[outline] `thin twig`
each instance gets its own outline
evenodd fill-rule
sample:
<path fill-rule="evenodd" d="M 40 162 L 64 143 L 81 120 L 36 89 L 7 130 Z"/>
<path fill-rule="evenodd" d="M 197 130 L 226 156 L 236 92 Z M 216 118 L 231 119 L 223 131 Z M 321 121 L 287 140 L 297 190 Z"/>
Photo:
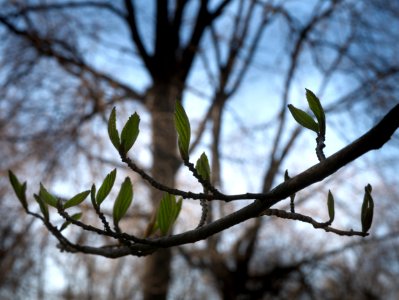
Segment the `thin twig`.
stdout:
<path fill-rule="evenodd" d="M 303 222 L 311 224 L 314 228 L 319 229 L 323 229 L 327 232 L 332 232 L 338 235 L 345 236 L 360 236 L 365 237 L 369 235 L 368 233 L 359 231 L 355 231 L 351 229 L 349 230 L 341 230 L 331 227 L 331 221 L 323 222 L 318 222 L 312 218 L 308 216 L 302 214 L 289 212 L 283 210 L 275 209 L 267 209 L 261 213 L 261 215 L 274 216 L 284 219 L 294 220 Z"/>

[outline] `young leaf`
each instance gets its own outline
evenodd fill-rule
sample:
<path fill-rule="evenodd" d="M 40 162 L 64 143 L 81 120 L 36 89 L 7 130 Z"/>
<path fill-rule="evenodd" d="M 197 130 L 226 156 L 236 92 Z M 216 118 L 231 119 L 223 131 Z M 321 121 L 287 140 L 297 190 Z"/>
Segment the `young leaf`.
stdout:
<path fill-rule="evenodd" d="M 25 181 L 22 185 L 19 181 L 15 174 L 10 170 L 8 172 L 9 176 L 9 180 L 17 197 L 21 203 L 21 204 L 26 211 L 28 207 L 26 197 L 26 183 Z"/>
<path fill-rule="evenodd" d="M 181 197 L 179 197 L 179 198 L 175 205 L 174 204 L 173 219 L 173 223 L 175 222 L 181 210 L 183 198 Z"/>
<path fill-rule="evenodd" d="M 69 221 L 67 221 L 63 223 L 60 229 L 60 233 L 62 231 L 70 225 L 72 223 Z M 78 220 L 81 218 L 82 214 L 83 213 L 76 213 L 72 215 L 71 218 L 77 221 Z"/>
<path fill-rule="evenodd" d="M 372 188 L 370 184 L 368 184 L 365 188 L 365 193 L 362 206 L 361 213 L 361 217 L 362 231 L 366 233 L 371 227 L 373 216 L 374 206 L 374 202 L 372 198 L 371 193 Z"/>
<path fill-rule="evenodd" d="M 203 180 L 209 181 L 210 179 L 210 167 L 208 159 L 205 153 L 202 153 L 202 154 L 198 160 L 197 160 L 195 168 Z"/>
<path fill-rule="evenodd" d="M 174 195 L 170 195 L 169 193 L 165 193 L 163 197 L 160 204 L 157 217 L 157 223 L 162 234 L 162 235 L 166 235 L 169 230 L 170 226 L 172 222 L 173 215 L 172 214 L 172 203 Z"/>
<path fill-rule="evenodd" d="M 176 203 L 176 197 L 168 193 L 165 193 L 162 199 L 158 210 L 157 217 L 157 225 L 161 231 L 162 235 L 166 235 L 169 231 L 176 219 L 181 209 L 182 201 L 181 197 Z"/>
<path fill-rule="evenodd" d="M 284 174 L 284 181 L 288 181 L 290 178 L 291 180 L 291 178 L 288 173 L 288 170 L 286 170 Z"/>
<path fill-rule="evenodd" d="M 99 207 L 102 202 L 103 202 L 110 192 L 114 184 L 116 176 L 116 169 L 115 169 L 112 171 L 107 175 L 98 191 L 96 197 L 96 203 Z"/>
<path fill-rule="evenodd" d="M 326 123 L 324 110 L 319 99 L 318 98 L 313 92 L 307 89 L 306 90 L 306 97 L 310 108 L 316 117 L 317 120 L 319 125 L 319 129 L 320 135 L 325 136 L 326 125 L 324 124 Z"/>
<path fill-rule="evenodd" d="M 335 215 L 335 207 L 334 198 L 330 190 L 329 190 L 328 194 L 328 198 L 327 202 L 329 217 L 329 222 L 332 223 L 334 219 Z"/>
<path fill-rule="evenodd" d="M 113 209 L 113 215 L 114 223 L 116 226 L 126 213 L 132 201 L 133 197 L 133 189 L 132 184 L 129 177 L 126 177 L 124 182 L 123 182 L 119 193 L 115 201 Z"/>
<path fill-rule="evenodd" d="M 84 201 L 90 193 L 90 190 L 88 190 L 83 192 L 82 192 L 76 195 L 67 201 L 65 203 L 63 207 L 66 209 L 77 205 Z"/>
<path fill-rule="evenodd" d="M 54 207 L 57 208 L 58 199 L 49 193 L 44 186 L 40 182 L 40 187 L 39 196 L 43 201 L 49 205 Z"/>
<path fill-rule="evenodd" d="M 45 220 L 48 221 L 49 219 L 49 215 L 47 203 L 45 203 L 39 195 L 35 194 L 34 193 L 34 197 L 35 199 L 38 203 L 41 211 L 43 215 Z"/>
<path fill-rule="evenodd" d="M 96 208 L 98 207 L 96 201 L 96 196 L 95 198 L 96 192 L 96 188 L 95 184 L 93 184 L 90 191 L 90 196 L 93 207 Z"/>
<path fill-rule="evenodd" d="M 120 140 L 118 131 L 116 127 L 116 111 L 115 107 L 114 107 L 111 112 L 108 122 L 108 131 L 109 137 L 111 141 L 115 148 L 119 151 L 120 144 Z"/>
<path fill-rule="evenodd" d="M 294 107 L 293 105 L 289 104 L 288 107 L 291 113 L 294 118 L 300 125 L 313 131 L 317 133 L 319 132 L 319 127 L 312 117 L 302 110 L 299 109 Z"/>
<path fill-rule="evenodd" d="M 135 142 L 138 136 L 139 132 L 139 126 L 140 118 L 136 112 L 134 114 L 130 116 L 123 129 L 122 128 L 121 137 L 121 145 L 124 152 L 127 153 L 131 148 Z"/>
<path fill-rule="evenodd" d="M 290 195 L 290 200 L 291 212 L 294 213 L 295 211 L 294 201 L 296 196 L 295 192 L 294 194 Z M 286 170 L 284 176 L 284 181 L 288 181 L 290 178 L 291 180 L 291 178 L 288 173 L 288 170 Z"/>
<path fill-rule="evenodd" d="M 176 101 L 175 110 L 175 125 L 178 136 L 178 145 L 181 156 L 183 160 L 188 160 L 189 154 L 189 147 L 191 135 L 191 132 L 189 120 L 185 111 L 183 107 L 179 101 Z"/>

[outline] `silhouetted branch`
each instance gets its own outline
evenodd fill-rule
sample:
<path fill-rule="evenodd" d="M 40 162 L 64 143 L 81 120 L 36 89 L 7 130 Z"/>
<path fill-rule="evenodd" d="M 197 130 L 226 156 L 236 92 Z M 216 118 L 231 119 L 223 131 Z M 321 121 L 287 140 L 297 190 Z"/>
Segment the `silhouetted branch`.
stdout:
<path fill-rule="evenodd" d="M 139 169 L 126 157 L 121 157 L 131 168 L 158 189 L 189 198 L 231 201 L 241 199 L 257 199 L 255 202 L 227 216 L 198 228 L 179 234 L 158 238 L 141 239 L 130 235 L 109 230 L 99 230 L 74 220 L 61 210 L 61 215 L 68 221 L 81 228 L 124 241 L 123 245 L 101 248 L 95 248 L 74 244 L 69 241 L 48 221 L 39 215 L 29 212 L 32 215 L 42 220 L 51 233 L 58 239 L 63 246 L 62 249 L 66 251 L 76 251 L 110 257 L 117 257 L 127 255 L 144 255 L 152 253 L 157 248 L 166 248 L 195 242 L 204 239 L 233 226 L 252 218 L 256 218 L 263 215 L 272 215 L 282 218 L 296 220 L 312 224 L 316 228 L 320 228 L 341 235 L 355 235 L 366 236 L 366 233 L 354 231 L 343 231 L 330 227 L 329 222 L 320 223 L 307 216 L 274 209 L 270 209 L 271 206 L 306 187 L 329 176 L 345 165 L 371 150 L 380 148 L 384 145 L 399 126 L 399 105 L 396 105 L 378 124 L 357 140 L 313 167 L 282 183 L 269 192 L 262 194 L 256 194 L 226 195 L 221 193 L 218 197 L 211 195 L 189 193 L 169 188 L 158 183 L 143 171 Z"/>

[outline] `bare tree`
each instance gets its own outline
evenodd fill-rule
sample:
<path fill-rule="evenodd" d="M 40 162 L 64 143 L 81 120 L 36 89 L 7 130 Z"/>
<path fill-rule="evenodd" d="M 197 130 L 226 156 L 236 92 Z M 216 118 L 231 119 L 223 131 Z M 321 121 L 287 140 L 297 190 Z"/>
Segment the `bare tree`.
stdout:
<path fill-rule="evenodd" d="M 287 117 L 287 104 L 304 70 L 313 70 L 321 79 L 319 96 L 335 87 L 336 76 L 350 80 L 355 88 L 333 98 L 327 112 L 358 105 L 363 110 L 362 100 L 374 103 L 383 94 L 396 95 L 395 79 L 398 75 L 398 63 L 391 51 L 381 52 L 373 44 L 377 41 L 393 48 L 397 33 L 385 29 L 379 17 L 393 18 L 398 10 L 394 5 L 382 6 L 375 1 L 359 4 L 343 1 L 316 1 L 311 5 L 301 5 L 303 12 L 296 10 L 295 3 L 280 3 L 272 1 L 157 1 L 145 7 L 139 1 L 102 1 L 16 2 L 4 3 L 0 18 L 4 40 L 2 62 L 6 66 L 2 92 L 7 112 L 16 118 L 5 118 L 8 132 L 2 134 L 2 140 L 24 146 L 20 160 L 46 161 L 47 165 L 41 168 L 45 180 L 63 172 L 77 162 L 76 155 L 93 163 L 93 157 L 104 163 L 117 164 L 117 160 L 108 156 L 109 149 L 96 127 L 107 122 L 110 109 L 115 105 L 129 111 L 144 109 L 150 117 L 152 163 L 150 169 L 120 151 L 123 161 L 149 183 L 152 212 L 144 211 L 139 233 L 126 239 L 117 232 L 99 229 L 98 233 L 125 242 L 119 247 L 103 248 L 84 246 L 79 243 L 68 243 L 52 224 L 44 220 L 50 231 L 60 239 L 63 249 L 116 257 L 132 254 L 141 255 L 154 253 L 145 260 L 142 289 L 146 299 L 165 299 L 169 286 L 171 254 L 170 247 L 207 239 L 207 248 L 200 252 L 198 265 L 205 266 L 220 282 L 220 292 L 225 298 L 245 294 L 258 238 L 263 224 L 263 218 L 256 218 L 255 223 L 245 228 L 241 238 L 237 239 L 230 253 L 235 265 L 235 272 L 228 269 L 231 262 L 225 260 L 226 254 L 218 251 L 222 237 L 214 234 L 259 215 L 276 215 L 283 218 L 299 219 L 326 230 L 345 233 L 295 213 L 269 209 L 281 200 L 326 177 L 368 151 L 382 146 L 396 129 L 397 108 L 393 109 L 372 131 L 311 169 L 272 189 L 302 130 L 296 127 L 286 136 L 290 121 Z M 265 105 L 278 106 L 277 117 L 271 122 L 275 131 L 267 154 L 261 193 L 231 195 L 220 191 L 222 184 L 221 165 L 223 161 L 222 124 L 227 105 L 239 91 L 252 68 L 260 63 L 266 64 L 262 72 L 278 73 L 282 86 L 279 101 L 267 100 Z M 209 123 L 212 127 L 211 132 L 212 177 L 210 182 L 200 182 L 212 192 L 207 195 L 176 190 L 176 175 L 182 164 L 177 154 L 174 114 L 176 98 L 186 98 L 184 93 L 204 94 L 209 98 L 208 109 L 200 121 L 189 153 L 193 154 L 200 144 Z M 210 202 L 208 224 L 186 233 L 158 238 L 148 237 L 156 219 L 156 210 L 164 191 L 201 201 L 206 212 L 206 201 Z M 277 283 L 268 290 L 281 290 L 281 282 L 296 272 L 296 278 L 303 278 L 295 263 L 290 267 L 278 266 L 273 271 L 267 270 L 259 278 L 274 278 Z M 223 204 L 213 204 L 220 201 L 231 202 L 239 199 L 258 199 L 246 207 L 229 214 Z M 209 84 L 202 91 L 190 77 L 198 67 Z M 277 39 L 270 39 L 277 27 L 282 42 L 277 48 L 273 46 Z M 288 55 L 279 68 L 271 65 L 280 59 L 278 52 Z M 380 102 L 377 107 L 386 113 L 389 102 Z M 270 57 L 260 55 L 259 47 L 267 48 Z M 192 260 L 194 251 L 189 253 L 181 252 L 188 261 Z M 364 10 L 374 13 L 372 18 L 364 18 Z M 141 79 L 129 79 L 129 71 Z M 258 295 L 265 293 L 267 286 L 263 285 Z M 339 37 L 335 36 L 336 31 L 343 32 Z M 141 72 L 133 73 L 139 67 Z"/>

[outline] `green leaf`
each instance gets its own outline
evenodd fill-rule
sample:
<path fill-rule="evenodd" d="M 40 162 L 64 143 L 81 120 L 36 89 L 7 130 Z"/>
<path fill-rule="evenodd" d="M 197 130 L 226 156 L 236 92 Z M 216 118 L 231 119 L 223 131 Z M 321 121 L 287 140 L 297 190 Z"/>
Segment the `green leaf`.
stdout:
<path fill-rule="evenodd" d="M 45 201 L 39 196 L 40 195 L 34 194 L 34 197 L 37 202 L 39 205 L 41 211 L 43 215 L 45 220 L 48 221 L 49 219 L 49 215 L 47 203 L 43 202 Z"/>
<path fill-rule="evenodd" d="M 371 193 L 372 188 L 370 184 L 368 184 L 365 188 L 365 193 L 362 206 L 361 213 L 361 218 L 362 230 L 365 234 L 371 228 L 372 220 L 373 220 L 374 202 Z"/>
<path fill-rule="evenodd" d="M 11 184 L 16 195 L 24 209 L 27 210 L 28 207 L 26 197 L 26 189 L 27 185 L 25 181 L 22 185 L 19 181 L 15 174 L 10 170 L 8 172 L 9 176 L 9 180 Z"/>
<path fill-rule="evenodd" d="M 311 91 L 307 89 L 306 90 L 306 97 L 310 108 L 316 117 L 317 120 L 319 125 L 319 129 L 320 135 L 325 136 L 326 124 L 326 122 L 325 113 L 320 101 L 316 95 Z"/>
<path fill-rule="evenodd" d="M 328 198 L 327 202 L 329 217 L 329 222 L 332 223 L 335 217 L 335 207 L 334 198 L 330 190 L 329 190 L 328 194 Z"/>
<path fill-rule="evenodd" d="M 175 125 L 178 136 L 178 145 L 181 156 L 183 160 L 188 160 L 189 156 L 189 149 L 191 134 L 191 132 L 189 120 L 185 111 L 183 107 L 179 101 L 176 101 L 175 110 Z"/>
<path fill-rule="evenodd" d="M 166 235 L 169 229 L 171 223 L 172 217 L 171 213 L 172 209 L 172 197 L 174 197 L 175 196 L 168 194 L 170 193 L 165 193 L 160 203 L 160 204 L 157 215 L 157 224 L 162 234 L 162 235 Z"/>
<path fill-rule="evenodd" d="M 123 152 L 127 153 L 131 148 L 135 142 L 138 136 L 139 132 L 139 128 L 140 118 L 137 113 L 134 113 L 134 114 L 130 116 L 123 129 L 121 133 L 121 144 L 123 151 Z"/>
<path fill-rule="evenodd" d="M 178 216 L 180 212 L 182 204 L 182 197 L 176 203 L 176 197 L 168 193 L 165 193 L 162 199 L 158 210 L 157 217 L 157 225 L 161 231 L 162 235 L 167 235 Z"/>
<path fill-rule="evenodd" d="M 179 198 L 175 205 L 174 204 L 173 219 L 173 223 L 175 222 L 181 210 L 183 199 L 184 198 L 180 197 Z"/>
<path fill-rule="evenodd" d="M 198 160 L 197 160 L 195 168 L 203 180 L 210 181 L 210 168 L 209 161 L 205 153 L 202 153 L 202 154 Z"/>
<path fill-rule="evenodd" d="M 291 113 L 294 118 L 300 125 L 313 131 L 317 133 L 319 132 L 319 127 L 312 117 L 302 110 L 294 107 L 293 105 L 289 104 L 288 107 Z"/>
<path fill-rule="evenodd" d="M 116 127 L 116 111 L 115 107 L 114 107 L 111 112 L 108 122 L 108 131 L 109 137 L 111 141 L 115 148 L 119 151 L 120 144 L 120 140 L 118 131 Z"/>
<path fill-rule="evenodd" d="M 82 213 L 80 212 L 81 213 L 76 213 L 71 216 L 71 218 L 77 221 L 82 217 Z M 72 223 L 69 221 L 67 221 L 63 223 L 60 229 L 60 233 L 62 231 L 70 225 Z"/>
<path fill-rule="evenodd" d="M 95 196 L 96 192 L 96 188 L 95 184 L 93 184 L 90 191 L 90 196 L 93 207 L 96 208 L 98 207 L 96 202 L 96 198 Z"/>
<path fill-rule="evenodd" d="M 96 203 L 99 207 L 101 204 L 109 194 L 114 184 L 116 176 L 116 169 L 115 169 L 109 173 L 104 180 L 97 193 L 96 198 Z"/>
<path fill-rule="evenodd" d="M 124 182 L 123 182 L 119 193 L 115 201 L 113 209 L 113 215 L 114 223 L 116 226 L 126 213 L 132 201 L 133 197 L 133 189 L 132 184 L 129 177 L 126 177 Z"/>
<path fill-rule="evenodd" d="M 78 205 L 85 200 L 90 193 L 90 190 L 88 190 L 83 192 L 82 192 L 76 195 L 67 201 L 65 203 L 63 207 L 65 209 Z"/>
<path fill-rule="evenodd" d="M 40 182 L 40 187 L 39 196 L 43 201 L 49 205 L 54 207 L 57 208 L 58 199 L 49 193 L 44 186 Z"/>

